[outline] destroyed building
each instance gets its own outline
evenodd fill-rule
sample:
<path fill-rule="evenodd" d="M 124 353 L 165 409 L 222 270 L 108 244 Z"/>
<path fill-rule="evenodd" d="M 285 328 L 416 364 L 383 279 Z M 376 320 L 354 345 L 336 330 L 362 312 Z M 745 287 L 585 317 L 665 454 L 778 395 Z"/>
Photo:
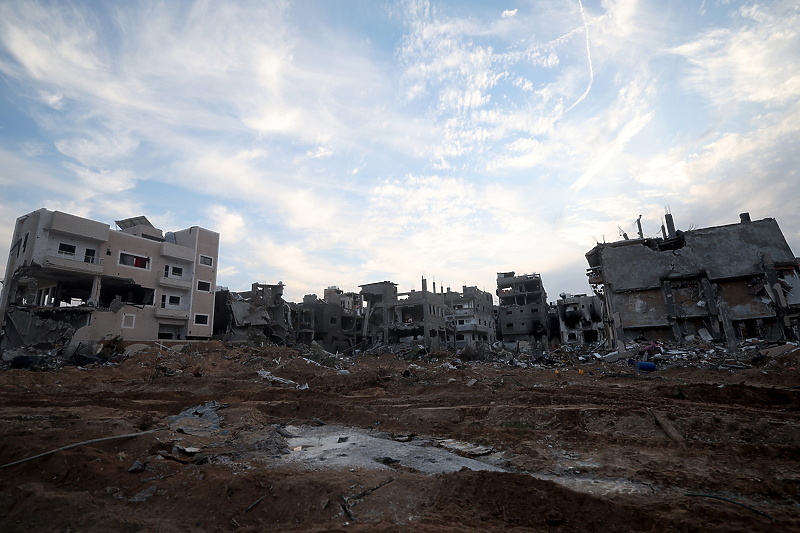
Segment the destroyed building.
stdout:
<path fill-rule="evenodd" d="M 775 220 L 771 218 L 751 221 L 749 213 L 743 213 L 739 223 L 677 232 L 671 214 L 666 215 L 661 237 L 630 239 L 609 243 L 599 243 L 587 253 L 589 283 L 603 302 L 605 327 L 610 347 L 622 347 L 625 342 L 638 338 L 681 340 L 688 336 L 727 341 L 728 349 L 734 349 L 738 340 L 753 337 L 774 340 L 798 338 L 798 311 L 800 307 L 800 283 L 797 260 Z"/>
<path fill-rule="evenodd" d="M 548 316 L 547 296 L 540 275 L 535 273 L 517 276 L 515 271 L 497 273 L 497 295 L 499 299 L 498 318 L 498 337 L 505 342 L 539 342 L 548 339 L 550 331 L 550 322 Z"/>
<path fill-rule="evenodd" d="M 390 342 L 421 342 L 427 348 L 435 350 L 446 347 L 454 333 L 452 327 L 446 323 L 449 312 L 443 293 L 436 293 L 435 281 L 433 285 L 433 291 L 428 291 L 427 280 L 423 277 L 421 281 L 422 290 L 397 294 L 397 300 L 392 307 L 392 321 L 388 328 Z"/>
<path fill-rule="evenodd" d="M 600 341 L 604 334 L 604 328 L 602 318 L 602 306 L 600 298 L 595 295 L 580 294 L 576 295 L 561 293 L 560 297 L 556 302 L 556 308 L 558 316 L 557 324 L 560 342 L 568 344 L 574 343 L 589 344 Z"/>
<path fill-rule="evenodd" d="M 330 286 L 324 292 L 325 312 L 317 327 L 324 334 L 323 341 L 323 346 L 329 351 L 344 353 L 354 348 L 360 344 L 362 339 L 363 309 L 363 296 L 359 293 L 350 291 L 346 292 L 335 286 Z"/>
<path fill-rule="evenodd" d="M 390 281 L 383 281 L 360 285 L 362 298 L 365 305 L 364 310 L 364 320 L 362 324 L 362 340 L 369 345 L 389 342 L 389 326 L 392 322 L 392 306 L 397 302 L 397 284 Z"/>
<path fill-rule="evenodd" d="M 0 350 L 26 346 L 47 347 L 63 347 L 69 343 L 86 345 L 116 337 L 129 341 L 209 339 L 212 333 L 219 239 L 218 233 L 195 226 L 180 231 L 163 233 L 142 216 L 116 221 L 118 230 L 111 230 L 108 224 L 57 211 L 40 209 L 18 218 L 14 230 L 0 303 L 0 312 L 3 322 Z"/>
<path fill-rule="evenodd" d="M 316 294 L 305 295 L 302 304 L 294 304 L 293 308 L 297 323 L 296 341 L 309 345 L 314 340 L 327 351 L 335 353 L 346 353 L 360 345 L 362 339 L 363 311 L 362 297 L 360 293 L 342 291 L 338 287 L 332 286 L 324 290 L 324 299 L 319 299 Z"/>
<path fill-rule="evenodd" d="M 447 305 L 451 312 L 450 318 L 455 331 L 454 348 L 460 348 L 481 342 L 486 343 L 492 343 L 497 340 L 496 329 L 495 309 L 492 294 L 478 289 L 477 287 L 463 285 L 461 293 L 453 291 L 448 287 L 445 297 Z"/>
<path fill-rule="evenodd" d="M 371 344 L 382 342 L 387 344 L 400 343 L 417 343 L 428 349 L 436 350 L 447 347 L 455 339 L 455 330 L 447 318 L 451 315 L 443 289 L 437 294 L 434 281 L 432 291 L 428 291 L 427 280 L 422 277 L 422 291 L 411 290 L 405 293 L 398 293 L 396 284 L 386 281 L 361 285 L 361 295 L 365 304 L 362 330 L 364 343 Z"/>
<path fill-rule="evenodd" d="M 258 343 L 268 342 L 282 344 L 292 340 L 293 327 L 291 307 L 283 299 L 285 285 L 280 282 L 274 285 L 269 284 L 253 283 L 250 291 L 232 292 L 225 289 L 216 293 L 215 308 L 214 334 L 227 341 L 246 341 Z"/>

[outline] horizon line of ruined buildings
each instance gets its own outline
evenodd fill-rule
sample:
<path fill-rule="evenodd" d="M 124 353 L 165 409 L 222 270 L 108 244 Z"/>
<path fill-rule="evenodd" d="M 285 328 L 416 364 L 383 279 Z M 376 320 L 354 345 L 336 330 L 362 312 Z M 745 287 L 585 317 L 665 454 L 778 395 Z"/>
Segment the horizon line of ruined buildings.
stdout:
<path fill-rule="evenodd" d="M 491 293 L 464 284 L 461 292 L 428 287 L 423 276 L 421 291 L 398 292 L 396 283 L 385 281 L 360 285 L 358 293 L 328 286 L 321 299 L 312 293 L 296 303 L 283 300 L 283 284 L 253 283 L 250 291 L 232 292 L 215 285 L 220 234 L 197 226 L 165 234 L 142 216 L 116 221 L 118 231 L 103 223 L 57 211 L 41 209 L 17 218 L 0 299 L 0 352 L 30 347 L 68 351 L 109 341 L 173 343 L 216 338 L 229 341 L 320 344 L 330 352 L 346 352 L 379 344 L 412 343 L 434 350 L 502 342 L 509 348 L 544 348 L 555 343 L 602 344 L 609 349 L 623 349 L 630 340 L 681 341 L 697 338 L 725 343 L 731 351 L 741 339 L 756 337 L 770 341 L 800 339 L 800 266 L 774 218 L 752 220 L 743 212 L 738 223 L 684 231 L 676 230 L 670 213 L 666 215 L 660 238 L 643 237 L 640 226 L 638 238 L 598 244 L 586 254 L 591 295 L 561 295 L 555 303 L 549 303 L 540 274 L 497 273 L 497 306 Z"/>

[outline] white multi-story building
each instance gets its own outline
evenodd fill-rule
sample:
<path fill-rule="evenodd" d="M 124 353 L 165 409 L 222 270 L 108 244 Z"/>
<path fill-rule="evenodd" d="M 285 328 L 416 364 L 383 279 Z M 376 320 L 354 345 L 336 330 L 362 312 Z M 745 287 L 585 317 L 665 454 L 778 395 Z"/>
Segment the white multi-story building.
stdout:
<path fill-rule="evenodd" d="M 179 340 L 208 339 L 212 334 L 219 240 L 219 233 L 195 226 L 180 231 L 163 233 L 142 216 L 117 221 L 118 230 L 112 230 L 108 224 L 57 211 L 40 209 L 17 219 L 9 254 L 0 305 L 3 326 L 0 349 L 41 343 L 94 342 L 120 337 L 125 341 Z"/>

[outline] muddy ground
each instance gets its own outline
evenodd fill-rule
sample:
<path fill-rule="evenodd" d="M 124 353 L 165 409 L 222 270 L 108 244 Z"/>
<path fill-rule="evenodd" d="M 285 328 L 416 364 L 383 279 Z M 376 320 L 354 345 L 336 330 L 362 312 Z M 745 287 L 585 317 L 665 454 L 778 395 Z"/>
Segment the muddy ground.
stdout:
<path fill-rule="evenodd" d="M 391 354 L 360 356 L 326 368 L 287 348 L 230 346 L 212 342 L 191 345 L 183 354 L 149 349 L 112 366 L 68 367 L 47 373 L 8 369 L 0 372 L 0 466 L 0 488 L 0 530 L 6 532 L 372 531 L 458 532 L 465 531 L 636 531 L 659 532 L 800 531 L 800 352 L 787 352 L 738 369 L 688 368 L 677 365 L 642 374 L 623 362 L 522 369 L 493 363 L 461 364 L 445 355 L 412 362 Z M 20 460 L 80 442 L 129 434 L 136 436 L 92 442 L 16 464 Z"/>

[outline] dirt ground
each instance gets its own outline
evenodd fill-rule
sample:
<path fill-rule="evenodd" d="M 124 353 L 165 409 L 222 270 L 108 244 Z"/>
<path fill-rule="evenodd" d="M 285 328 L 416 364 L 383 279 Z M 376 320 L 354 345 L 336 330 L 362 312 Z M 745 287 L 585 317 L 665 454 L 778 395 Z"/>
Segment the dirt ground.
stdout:
<path fill-rule="evenodd" d="M 64 368 L 46 372 L 7 369 L 0 373 L 0 530 L 6 532 L 88 532 L 407 531 L 424 532 L 513 531 L 582 532 L 586 531 L 707 532 L 800 531 L 800 351 L 789 351 L 745 368 L 709 369 L 670 366 L 651 373 L 637 372 L 624 362 L 579 364 L 550 368 L 517 368 L 497 363 L 463 364 L 444 355 L 410 362 L 392 354 L 364 355 L 324 367 L 287 348 L 230 346 L 213 342 L 194 344 L 179 354 L 150 348 L 113 365 Z M 13 463 L 76 443 L 106 438 L 19 463 Z M 342 435 L 325 443 L 321 436 L 298 441 L 298 433 Z M 460 454 L 453 460 L 429 454 Z"/>

